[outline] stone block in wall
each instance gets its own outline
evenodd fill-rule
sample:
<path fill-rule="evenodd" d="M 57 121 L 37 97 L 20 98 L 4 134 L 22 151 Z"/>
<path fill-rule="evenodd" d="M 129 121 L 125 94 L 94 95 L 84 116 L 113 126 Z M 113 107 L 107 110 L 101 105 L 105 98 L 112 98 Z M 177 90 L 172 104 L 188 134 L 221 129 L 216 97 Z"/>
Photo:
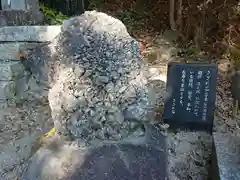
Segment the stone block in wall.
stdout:
<path fill-rule="evenodd" d="M 39 10 L 40 8 L 39 4 L 39 0 L 26 0 L 26 7 L 29 11 L 29 9 L 34 10 Z"/>
<path fill-rule="evenodd" d="M 20 78 L 15 80 L 15 95 L 13 98 L 17 101 L 21 100 L 35 98 L 33 99 L 43 100 L 47 98 L 48 96 L 48 89 L 49 89 L 46 84 L 36 81 L 36 79 L 32 77 L 27 81 L 27 76 L 24 76 Z"/>
<path fill-rule="evenodd" d="M 18 55 L 19 50 L 26 52 L 26 53 L 31 51 L 33 49 L 40 45 L 43 45 L 47 43 L 31 43 L 17 42 L 1 43 L 1 39 L 0 41 L 0 60 L 14 60 L 19 61 L 20 59 Z"/>
<path fill-rule="evenodd" d="M 1 5 L 3 10 L 10 10 L 15 9 L 26 10 L 26 0 L 1 0 Z"/>
<path fill-rule="evenodd" d="M 0 109 L 2 109 L 3 111 L 3 109 L 8 107 L 8 105 L 9 105 L 7 100 L 5 99 L 0 99 Z M 1 112 L 0 111 L 0 113 L 1 113 Z"/>
<path fill-rule="evenodd" d="M 9 81 L 24 76 L 25 69 L 23 65 L 22 65 L 20 61 L 19 62 L 17 61 L 0 61 L 0 80 L 9 80 Z"/>
<path fill-rule="evenodd" d="M 28 95 L 27 90 L 28 92 L 29 87 L 27 83 L 27 78 L 28 77 L 24 76 L 20 78 L 15 80 L 15 96 L 13 97 L 15 101 L 20 101 L 18 100 L 26 99 Z"/>
<path fill-rule="evenodd" d="M 36 43 L 32 42 L 33 43 L 26 43 L 22 44 L 22 42 L 19 46 L 19 50 L 26 53 L 29 53 L 34 49 L 41 46 L 43 46 L 49 44 L 44 42 L 40 43 Z"/>
<path fill-rule="evenodd" d="M 1 100 L 5 100 L 13 98 L 15 94 L 15 85 L 14 81 L 0 81 L 0 98 Z"/>
<path fill-rule="evenodd" d="M 41 25 L 43 22 L 43 16 L 42 12 L 38 11 L 32 11 L 14 10 L 10 10 L 12 11 L 6 10 L 1 10 L 0 13 L 0 27 L 7 26 L 13 26 L 30 25 Z"/>
<path fill-rule="evenodd" d="M 1 43 L 1 38 L 0 40 L 0 59 L 3 60 L 20 60 L 20 59 L 17 54 L 19 51 L 19 47 L 25 43 L 19 43 L 15 42 L 11 43 Z"/>
<path fill-rule="evenodd" d="M 47 42 L 51 41 L 59 34 L 61 30 L 61 26 L 60 25 L 57 25 L 53 26 L 11 26 L 1 27 L 0 30 L 0 41 L 17 42 L 15 41 L 21 42 L 25 41 L 30 42 Z"/>
<path fill-rule="evenodd" d="M 34 10 L 39 10 L 39 0 L 1 0 L 2 9 L 5 10 L 10 10 L 14 9 L 27 10 L 33 9 Z"/>

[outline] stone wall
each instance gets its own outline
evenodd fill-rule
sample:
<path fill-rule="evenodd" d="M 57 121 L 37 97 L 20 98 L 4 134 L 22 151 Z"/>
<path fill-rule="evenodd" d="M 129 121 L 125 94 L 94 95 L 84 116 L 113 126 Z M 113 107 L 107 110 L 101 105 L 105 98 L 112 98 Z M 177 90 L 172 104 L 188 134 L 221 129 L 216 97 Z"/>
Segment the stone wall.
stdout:
<path fill-rule="evenodd" d="M 14 26 L 27 25 L 39 25 L 43 23 L 43 15 L 40 11 L 39 2 L 38 0 L 1 0 L 0 15 L 0 27 L 5 26 L 11 26 L 16 25 Z"/>
<path fill-rule="evenodd" d="M 12 11 L 6 10 L 1 10 L 0 13 L 0 27 L 5 26 L 10 26 L 31 25 L 38 25 L 42 24 L 43 18 L 43 14 L 39 11 L 31 12 L 33 11 L 15 10 L 10 10 Z"/>
<path fill-rule="evenodd" d="M 45 43 L 52 40 L 60 31 L 60 26 L 9 26 L 0 28 L 0 107 L 7 107 L 10 102 L 14 102 L 14 100 L 24 98 L 24 91 L 27 91 L 29 89 L 25 83 L 25 81 L 21 81 L 21 79 L 24 79 L 26 75 L 24 68 L 20 61 L 20 57 L 18 55 L 19 50 L 26 51 L 33 48 L 37 46 L 41 43 Z M 17 94 L 17 92 L 21 92 Z"/>
<path fill-rule="evenodd" d="M 3 10 L 14 10 L 12 9 L 18 10 L 22 10 L 39 9 L 39 0 L 1 0 L 1 6 Z"/>

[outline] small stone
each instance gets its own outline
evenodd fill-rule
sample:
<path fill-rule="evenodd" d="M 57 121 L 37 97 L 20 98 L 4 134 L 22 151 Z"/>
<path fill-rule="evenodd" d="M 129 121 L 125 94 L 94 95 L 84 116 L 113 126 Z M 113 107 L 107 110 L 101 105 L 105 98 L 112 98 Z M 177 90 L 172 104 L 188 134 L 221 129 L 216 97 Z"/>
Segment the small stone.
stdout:
<path fill-rule="evenodd" d="M 81 77 L 84 73 L 85 72 L 84 69 L 78 66 L 75 66 L 74 70 L 75 74 L 79 77 Z"/>
<path fill-rule="evenodd" d="M 124 86 L 119 89 L 119 93 L 123 93 L 127 88 L 128 87 Z"/>
<path fill-rule="evenodd" d="M 92 71 L 90 70 L 86 70 L 84 74 L 87 78 L 88 77 L 92 74 Z"/>
<path fill-rule="evenodd" d="M 132 106 L 127 106 L 129 107 L 125 110 L 124 111 L 124 118 L 129 121 L 139 121 L 141 120 L 144 113 L 144 111 L 141 107 L 134 105 L 130 105 Z"/>
<path fill-rule="evenodd" d="M 164 129 L 168 129 L 170 127 L 169 124 L 161 124 L 160 127 Z"/>
<path fill-rule="evenodd" d="M 139 123 L 137 122 L 130 122 L 130 128 L 133 129 L 135 129 L 138 125 L 139 127 Z"/>
<path fill-rule="evenodd" d="M 113 92 L 115 88 L 113 83 L 111 82 L 109 83 L 105 86 L 105 88 L 108 93 Z"/>
<path fill-rule="evenodd" d="M 119 74 L 123 73 L 123 68 L 119 68 L 118 71 Z"/>
<path fill-rule="evenodd" d="M 71 111 L 72 112 L 78 109 L 78 108 L 80 104 L 79 98 L 78 100 L 75 96 L 71 95 L 73 96 L 68 97 L 66 101 L 66 107 L 65 107 L 67 111 Z"/>
<path fill-rule="evenodd" d="M 143 129 L 142 128 L 138 128 L 137 130 L 133 132 L 133 135 L 137 136 L 135 137 L 143 136 L 145 133 Z"/>
<path fill-rule="evenodd" d="M 114 119 L 120 124 L 122 124 L 124 120 L 124 118 L 122 112 L 118 111 L 114 114 Z"/>
<path fill-rule="evenodd" d="M 87 103 L 87 99 L 86 101 L 85 97 L 81 96 L 83 97 L 79 97 L 78 100 L 80 108 L 81 107 L 85 107 Z"/>
<path fill-rule="evenodd" d="M 181 154 L 186 153 L 190 153 L 192 149 L 192 147 L 190 143 L 186 141 L 181 141 L 177 147 L 177 153 Z"/>
<path fill-rule="evenodd" d="M 116 106 L 112 105 L 108 110 L 109 113 L 114 113 L 118 111 L 120 109 Z"/>
<path fill-rule="evenodd" d="M 111 75 L 113 79 L 117 80 L 119 77 L 118 73 L 115 71 L 114 71 L 110 73 L 112 74 Z"/>
<path fill-rule="evenodd" d="M 98 76 L 97 79 L 97 83 L 98 81 L 101 85 L 102 83 L 107 84 L 109 82 L 109 78 L 105 76 Z"/>

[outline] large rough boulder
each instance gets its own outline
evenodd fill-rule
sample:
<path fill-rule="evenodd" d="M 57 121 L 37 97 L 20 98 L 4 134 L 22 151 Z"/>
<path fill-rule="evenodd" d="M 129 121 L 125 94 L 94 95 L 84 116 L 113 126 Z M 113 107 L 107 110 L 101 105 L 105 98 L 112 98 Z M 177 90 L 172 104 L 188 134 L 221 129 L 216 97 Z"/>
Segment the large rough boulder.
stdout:
<path fill-rule="evenodd" d="M 92 11 L 87 11 L 83 15 L 71 18 L 64 22 L 61 32 L 52 43 L 48 45 L 48 51 L 42 51 L 42 54 L 49 52 L 52 57 L 44 62 L 35 57 L 30 58 L 33 67 L 38 68 L 44 66 L 46 71 L 38 74 L 45 75 L 48 71 L 48 84 L 50 87 L 48 98 L 52 113 L 54 124 L 59 134 L 78 139 L 88 141 L 97 139 L 102 140 L 120 140 L 131 135 L 136 136 L 144 135 L 144 128 L 143 124 L 148 120 L 148 115 L 149 109 L 154 102 L 154 98 L 150 98 L 150 89 L 147 84 L 147 73 L 144 62 L 140 54 L 139 43 L 129 35 L 126 28 L 122 22 L 103 13 Z"/>

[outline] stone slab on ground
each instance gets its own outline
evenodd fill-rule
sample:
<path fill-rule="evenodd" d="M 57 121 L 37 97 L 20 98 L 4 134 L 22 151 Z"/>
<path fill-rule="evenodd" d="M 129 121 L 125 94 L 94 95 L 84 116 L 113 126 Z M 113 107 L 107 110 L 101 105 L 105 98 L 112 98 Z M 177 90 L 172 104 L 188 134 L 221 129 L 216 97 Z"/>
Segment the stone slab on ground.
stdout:
<path fill-rule="evenodd" d="M 15 92 L 15 83 L 12 81 L 0 81 L 0 99 L 3 100 L 13 97 Z"/>
<path fill-rule="evenodd" d="M 166 180 L 166 165 L 165 156 L 163 152 L 151 147 L 127 144 L 109 144 L 90 149 L 85 149 L 77 148 L 66 145 L 60 146 L 58 150 L 54 152 L 48 149 L 40 149 L 37 154 L 33 157 L 31 166 L 21 179 L 22 180 L 26 180 L 39 179 L 43 180 L 54 179 L 66 179 L 70 180 L 85 179 L 97 180 L 101 179 L 112 180 L 112 179 L 119 180 L 135 180 L 139 179 L 144 180 Z"/>
<path fill-rule="evenodd" d="M 239 180 L 240 178 L 240 137 L 232 134 L 222 133 L 215 133 L 213 134 L 214 140 L 214 144 L 216 151 L 216 163 L 217 168 L 219 175 L 213 175 L 214 180 Z"/>
<path fill-rule="evenodd" d="M 0 41 L 0 59 L 3 60 L 20 60 L 19 56 L 17 54 L 19 50 L 19 47 L 25 44 L 26 43 L 9 42 L 11 43 L 1 43 L 2 39 Z"/>
<path fill-rule="evenodd" d="M 99 179 L 132 180 L 138 179 L 147 180 L 164 180 L 167 176 L 167 157 L 165 140 L 166 136 L 162 135 L 159 128 L 155 126 L 148 126 L 146 136 L 132 139 L 130 138 L 122 141 L 95 143 L 89 147 L 77 147 L 78 142 L 69 142 L 59 141 L 58 135 L 54 137 L 57 138 L 52 140 L 53 143 L 44 146 L 30 159 L 29 164 L 26 170 L 22 175 L 21 180 L 42 179 L 40 180 L 58 179 L 62 178 L 68 180 L 86 179 L 99 180 Z"/>
<path fill-rule="evenodd" d="M 14 79 L 19 78 L 23 76 L 24 76 L 24 70 L 25 70 L 23 65 L 22 65 L 19 60 L 19 62 L 13 61 L 0 61 L 0 80 L 6 80 L 4 81 L 10 80 L 8 81 L 12 80 L 16 80 Z"/>
<path fill-rule="evenodd" d="M 30 42 L 47 42 L 52 40 L 60 33 L 61 27 L 60 25 L 54 25 L 52 26 L 9 26 L 0 28 L 0 37 L 1 41 L 14 42 L 18 41 L 21 42 L 25 41 Z"/>
<path fill-rule="evenodd" d="M 207 175 L 208 163 L 210 158 L 211 142 L 211 136 L 202 132 L 192 132 L 164 133 L 164 130 L 157 126 L 148 126 L 145 138 L 135 138 L 116 143 L 106 142 L 95 144 L 94 148 L 77 148 L 74 143 L 59 145 L 54 144 L 43 147 L 30 159 L 30 163 L 20 180 L 29 180 L 38 178 L 42 180 L 47 179 L 64 177 L 68 180 L 81 179 L 121 179 L 119 176 L 123 179 L 153 179 L 160 180 L 166 178 L 177 180 L 202 179 L 207 179 L 208 173 Z M 68 169 L 63 170 L 65 167 Z M 149 173 L 151 170 L 152 174 Z"/>

